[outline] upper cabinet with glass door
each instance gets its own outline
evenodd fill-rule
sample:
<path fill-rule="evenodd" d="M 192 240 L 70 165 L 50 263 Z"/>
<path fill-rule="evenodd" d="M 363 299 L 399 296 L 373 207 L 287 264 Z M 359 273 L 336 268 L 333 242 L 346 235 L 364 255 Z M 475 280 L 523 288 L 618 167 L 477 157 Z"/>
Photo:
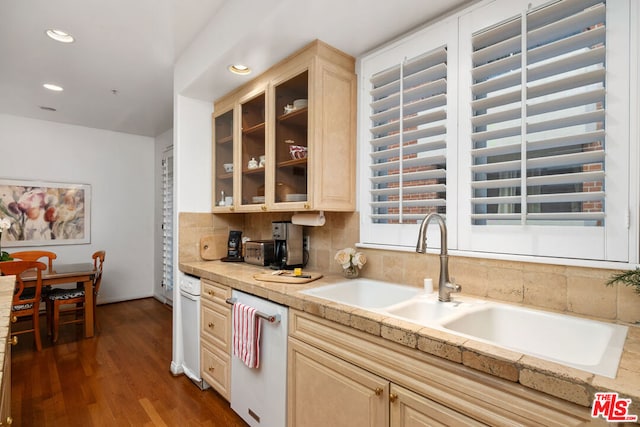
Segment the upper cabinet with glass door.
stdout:
<path fill-rule="evenodd" d="M 232 105 L 229 109 L 218 112 L 214 112 L 213 117 L 213 205 L 214 211 L 233 211 L 234 181 L 234 125 L 234 111 Z"/>
<path fill-rule="evenodd" d="M 234 189 L 235 212 L 270 211 L 353 211 L 355 206 L 356 130 L 356 79 L 354 58 L 317 40 L 276 65 L 244 86 L 216 101 L 215 108 L 233 101 L 240 106 L 242 124 L 236 123 L 236 127 L 242 126 L 235 167 L 241 170 L 239 188 Z"/>
<path fill-rule="evenodd" d="M 265 199 L 265 168 L 267 144 L 265 114 L 266 96 L 264 92 L 240 101 L 240 114 L 242 123 L 239 162 L 238 166 L 241 178 L 238 208 L 245 212 L 257 210 L 266 210 Z"/>

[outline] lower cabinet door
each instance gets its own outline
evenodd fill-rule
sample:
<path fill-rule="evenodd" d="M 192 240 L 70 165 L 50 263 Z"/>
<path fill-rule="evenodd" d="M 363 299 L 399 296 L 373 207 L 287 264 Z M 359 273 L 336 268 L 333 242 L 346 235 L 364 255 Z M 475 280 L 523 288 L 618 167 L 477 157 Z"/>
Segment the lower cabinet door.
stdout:
<path fill-rule="evenodd" d="M 288 426 L 293 427 L 344 426 L 380 427 L 389 425 L 389 383 L 384 379 L 295 339 L 289 339 L 288 352 L 289 362 L 288 385 Z"/>
<path fill-rule="evenodd" d="M 484 426 L 485 424 L 480 423 L 440 404 L 394 384 L 391 384 L 390 399 L 390 427 L 397 427 L 456 426 Z"/>
<path fill-rule="evenodd" d="M 224 353 L 202 340 L 201 349 L 201 374 L 203 379 L 213 388 L 228 401 L 230 400 L 230 359 L 229 355 Z"/>

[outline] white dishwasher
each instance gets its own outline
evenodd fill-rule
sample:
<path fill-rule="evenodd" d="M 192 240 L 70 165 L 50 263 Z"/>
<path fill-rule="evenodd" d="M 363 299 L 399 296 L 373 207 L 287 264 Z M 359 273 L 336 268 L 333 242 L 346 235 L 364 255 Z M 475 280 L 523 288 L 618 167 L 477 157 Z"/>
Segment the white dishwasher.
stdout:
<path fill-rule="evenodd" d="M 232 354 L 231 373 L 231 408 L 251 426 L 286 427 L 286 410 L 287 392 L 286 388 L 287 368 L 287 352 L 288 308 L 261 298 L 238 291 L 233 289 L 231 302 L 238 302 L 255 308 L 261 318 L 260 361 L 259 368 L 255 369 L 247 367 L 242 360 Z M 274 322 L 268 321 L 270 316 Z"/>
<path fill-rule="evenodd" d="M 180 273 L 180 277 L 179 281 L 180 291 L 182 335 L 183 341 L 183 362 L 182 367 L 185 375 L 191 379 L 196 385 L 202 389 L 210 387 L 201 377 L 200 372 L 200 313 L 201 283 L 200 278 Z"/>

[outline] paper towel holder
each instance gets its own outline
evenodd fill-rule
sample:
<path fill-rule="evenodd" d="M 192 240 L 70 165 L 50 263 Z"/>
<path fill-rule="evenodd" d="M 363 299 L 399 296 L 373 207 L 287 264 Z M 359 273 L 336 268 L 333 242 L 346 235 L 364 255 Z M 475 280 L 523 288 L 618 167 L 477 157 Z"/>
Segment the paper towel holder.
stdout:
<path fill-rule="evenodd" d="M 296 213 L 292 216 L 291 220 L 292 224 L 307 226 L 323 226 L 326 222 L 324 214 L 324 211 L 319 211 L 316 213 Z"/>

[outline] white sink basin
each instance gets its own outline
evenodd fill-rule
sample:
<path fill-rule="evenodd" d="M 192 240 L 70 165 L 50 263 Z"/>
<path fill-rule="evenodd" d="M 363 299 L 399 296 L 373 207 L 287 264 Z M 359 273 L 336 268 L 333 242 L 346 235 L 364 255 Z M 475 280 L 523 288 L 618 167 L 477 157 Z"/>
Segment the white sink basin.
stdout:
<path fill-rule="evenodd" d="M 443 328 L 474 339 L 497 345 L 601 375 L 614 378 L 616 374 L 628 327 L 585 319 L 572 316 L 552 313 L 500 304 L 488 304 L 484 306 L 476 306 L 457 316 L 445 319 L 440 323 Z"/>
<path fill-rule="evenodd" d="M 419 288 L 368 279 L 360 278 L 347 280 L 343 282 L 302 291 L 302 293 L 337 302 L 362 308 L 377 309 L 393 305 L 412 298 L 422 291 Z"/>

